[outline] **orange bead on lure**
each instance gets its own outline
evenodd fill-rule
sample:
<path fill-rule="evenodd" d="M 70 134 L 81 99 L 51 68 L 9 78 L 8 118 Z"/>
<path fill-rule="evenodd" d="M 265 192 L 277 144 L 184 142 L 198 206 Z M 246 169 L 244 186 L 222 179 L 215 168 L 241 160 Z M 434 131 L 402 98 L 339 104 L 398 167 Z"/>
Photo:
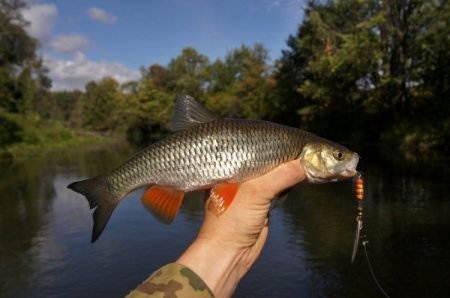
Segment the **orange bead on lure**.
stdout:
<path fill-rule="evenodd" d="M 362 201 L 363 199 L 364 188 L 363 185 L 363 179 L 362 179 L 360 174 L 358 173 L 359 178 L 357 178 L 356 182 L 356 186 L 355 190 L 356 194 L 356 197 L 358 201 Z"/>

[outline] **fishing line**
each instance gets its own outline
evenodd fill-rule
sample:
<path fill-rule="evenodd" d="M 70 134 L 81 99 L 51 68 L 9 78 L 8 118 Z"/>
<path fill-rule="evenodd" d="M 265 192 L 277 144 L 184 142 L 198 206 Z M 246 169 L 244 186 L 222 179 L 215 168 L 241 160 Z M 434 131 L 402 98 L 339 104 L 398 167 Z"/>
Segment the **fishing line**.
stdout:
<path fill-rule="evenodd" d="M 366 243 L 367 245 L 368 241 L 364 241 L 362 242 L 365 253 L 366 258 L 369 268 L 371 274 L 373 279 L 379 290 L 383 293 L 385 297 L 389 298 L 389 296 L 382 287 L 380 283 L 378 281 L 373 270 L 373 268 L 367 252 Z"/>
<path fill-rule="evenodd" d="M 357 224 L 352 254 L 351 263 L 353 263 L 355 257 L 359 246 L 359 240 L 364 237 L 364 239 L 367 235 L 361 236 L 361 232 L 363 227 L 363 211 L 364 209 L 362 205 L 363 196 L 364 192 L 364 188 L 362 174 L 358 171 L 354 181 L 356 197 L 358 203 L 357 208 L 357 213 L 356 220 Z M 370 260 L 368 254 L 366 246 L 369 241 L 365 240 L 362 243 L 369 268 L 372 278 L 378 288 L 382 293 L 385 297 L 389 298 L 389 296 L 383 288 L 379 282 L 376 277 Z"/>

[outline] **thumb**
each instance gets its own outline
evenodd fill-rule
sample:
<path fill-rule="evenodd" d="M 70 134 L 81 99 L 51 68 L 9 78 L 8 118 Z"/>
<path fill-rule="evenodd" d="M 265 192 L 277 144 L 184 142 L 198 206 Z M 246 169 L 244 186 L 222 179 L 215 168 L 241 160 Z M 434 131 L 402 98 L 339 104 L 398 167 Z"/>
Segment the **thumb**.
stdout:
<path fill-rule="evenodd" d="M 293 186 L 298 183 L 302 181 L 306 178 L 304 169 L 303 164 L 297 159 L 292 161 L 287 162 L 280 165 L 273 170 L 266 174 L 255 179 L 248 181 L 249 186 L 251 187 L 261 195 L 269 199 L 273 198 L 276 195 L 286 189 Z"/>

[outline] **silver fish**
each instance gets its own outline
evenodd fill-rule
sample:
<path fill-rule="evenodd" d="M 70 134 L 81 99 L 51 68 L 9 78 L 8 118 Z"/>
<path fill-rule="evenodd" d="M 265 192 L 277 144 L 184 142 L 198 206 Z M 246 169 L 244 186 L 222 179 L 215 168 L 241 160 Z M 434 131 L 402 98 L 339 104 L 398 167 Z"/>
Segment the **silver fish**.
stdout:
<path fill-rule="evenodd" d="M 167 223 L 172 222 L 181 204 L 185 193 L 194 190 L 212 188 L 211 201 L 217 215 L 222 214 L 231 202 L 240 184 L 245 181 L 263 175 L 282 163 L 297 159 L 302 162 L 309 182 L 316 183 L 341 180 L 355 175 L 359 156 L 345 147 L 302 130 L 266 121 L 235 119 L 221 119 L 207 110 L 192 97 L 180 94 L 177 99 L 172 125 L 172 130 L 177 132 L 168 137 L 143 149 L 117 168 L 108 173 L 89 179 L 69 184 L 69 188 L 86 196 L 91 209 L 96 208 L 93 215 L 94 223 L 92 243 L 98 238 L 118 203 L 129 193 L 144 186 L 149 186 L 142 199 L 145 206 L 161 221 Z"/>

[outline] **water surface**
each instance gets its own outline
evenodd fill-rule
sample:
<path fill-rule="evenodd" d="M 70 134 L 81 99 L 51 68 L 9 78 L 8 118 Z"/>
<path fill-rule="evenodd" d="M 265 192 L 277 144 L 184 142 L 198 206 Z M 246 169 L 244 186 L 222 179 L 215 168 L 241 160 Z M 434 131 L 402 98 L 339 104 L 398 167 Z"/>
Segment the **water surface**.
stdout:
<path fill-rule="evenodd" d="M 173 224 L 169 226 L 158 223 L 140 204 L 141 190 L 132 194 L 118 206 L 101 238 L 94 244 L 90 243 L 92 224 L 91 214 L 86 199 L 65 187 L 71 182 L 93 176 L 111 169 L 132 153 L 129 149 L 105 148 L 47 153 L 18 161 L 0 161 L 0 297 L 122 297 L 159 267 L 176 259 L 194 238 L 202 219 L 202 196 L 189 195 Z M 366 184 L 365 198 L 364 229 L 368 241 L 367 250 L 377 278 L 391 297 L 447 297 L 450 292 L 450 207 L 448 163 L 401 164 L 369 154 L 361 160 L 360 169 L 364 172 Z M 271 213 L 269 239 L 258 262 L 237 288 L 235 297 L 382 297 L 370 274 L 364 253 L 361 246 L 353 266 L 350 262 L 355 226 L 355 205 L 351 182 L 316 185 L 300 185 L 293 190 L 284 204 Z"/>

